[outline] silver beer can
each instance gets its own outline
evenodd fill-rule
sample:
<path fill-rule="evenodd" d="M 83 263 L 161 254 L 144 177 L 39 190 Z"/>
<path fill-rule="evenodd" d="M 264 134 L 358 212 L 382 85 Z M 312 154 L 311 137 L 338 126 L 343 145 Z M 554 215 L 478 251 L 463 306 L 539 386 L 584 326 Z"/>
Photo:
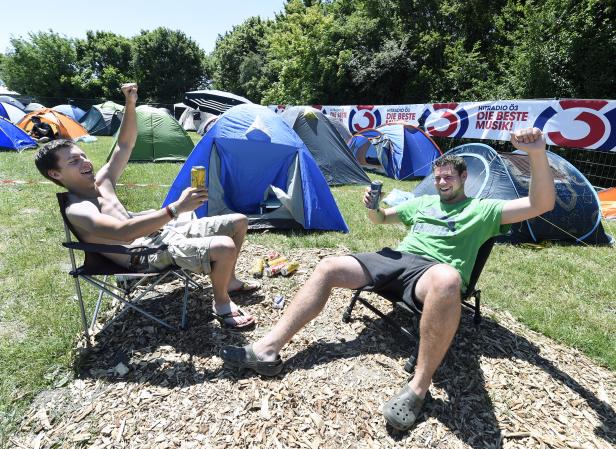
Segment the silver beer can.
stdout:
<path fill-rule="evenodd" d="M 380 196 L 382 188 L 382 182 L 378 180 L 371 181 L 370 193 L 371 201 L 369 208 L 374 210 L 378 209 L 379 205 Z"/>

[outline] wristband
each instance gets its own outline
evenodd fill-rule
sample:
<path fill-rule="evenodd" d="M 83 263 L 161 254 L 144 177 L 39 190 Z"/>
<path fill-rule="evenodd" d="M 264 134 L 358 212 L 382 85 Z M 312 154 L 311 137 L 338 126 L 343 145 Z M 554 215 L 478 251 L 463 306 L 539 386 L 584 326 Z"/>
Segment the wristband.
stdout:
<path fill-rule="evenodd" d="M 178 215 L 177 210 L 173 205 L 170 204 L 166 206 L 165 209 L 170 218 L 173 219 L 177 218 Z"/>

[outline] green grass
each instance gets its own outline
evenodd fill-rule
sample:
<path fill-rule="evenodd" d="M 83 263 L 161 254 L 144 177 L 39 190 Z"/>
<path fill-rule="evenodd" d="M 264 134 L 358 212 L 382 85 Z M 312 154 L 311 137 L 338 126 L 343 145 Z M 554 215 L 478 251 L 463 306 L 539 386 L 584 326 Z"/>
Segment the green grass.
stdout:
<path fill-rule="evenodd" d="M 6 442 L 6 435 L 13 431 L 25 408 L 39 391 L 63 384 L 72 373 L 75 341 L 81 330 L 72 280 L 66 273 L 69 266 L 67 253 L 61 246 L 63 231 L 55 197 L 56 185 L 35 183 L 22 185 L 0 184 L 0 268 L 2 272 L 0 279 L 0 447 Z M 530 327 L 565 344 L 579 349 L 609 369 L 616 371 L 616 277 L 613 273 L 616 249 L 604 247 L 568 246 L 552 244 L 539 251 L 505 244 L 496 246 L 480 280 L 484 301 L 491 307 L 509 312 Z M 395 246 L 405 233 L 402 226 L 374 226 L 369 223 L 360 200 L 363 187 L 342 187 L 332 189 L 341 210 L 351 230 L 350 234 L 330 233 L 287 233 L 269 232 L 249 235 L 250 241 L 284 252 L 300 247 L 344 247 L 354 251 L 374 250 L 383 246 Z M 170 185 L 182 165 L 178 163 L 141 163 L 129 165 L 120 182 L 154 184 L 147 187 L 119 187 L 119 195 L 131 211 L 159 207 L 168 189 L 154 185 Z M 0 179 L 42 181 L 33 164 L 34 150 L 19 153 L 0 152 Z M 81 145 L 98 169 L 104 163 L 112 138 L 99 138 L 98 142 Z M 384 190 L 413 188 L 416 183 L 377 177 L 384 182 Z M 616 236 L 616 225 L 606 223 L 607 231 Z M 191 134 L 195 142 L 199 136 Z"/>

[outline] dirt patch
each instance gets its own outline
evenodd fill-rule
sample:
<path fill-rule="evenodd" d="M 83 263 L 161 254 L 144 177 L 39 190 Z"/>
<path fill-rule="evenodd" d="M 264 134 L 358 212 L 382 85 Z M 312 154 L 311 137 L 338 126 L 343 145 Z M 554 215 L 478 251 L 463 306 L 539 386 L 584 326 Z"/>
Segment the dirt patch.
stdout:
<path fill-rule="evenodd" d="M 430 397 L 416 426 L 409 433 L 398 433 L 386 427 L 380 411 L 382 406 L 410 377 L 402 368 L 412 349 L 411 343 L 359 305 L 350 324 L 341 323 L 341 315 L 351 297 L 351 291 L 335 290 L 323 313 L 294 338 L 284 350 L 285 368 L 278 378 L 268 379 L 223 368 L 218 352 L 223 344 L 244 344 L 264 334 L 283 312 L 271 308 L 273 295 L 283 293 L 289 300 L 323 256 L 340 251 L 299 250 L 287 255 L 302 262 L 301 270 L 289 279 L 265 278 L 260 292 L 240 297 L 237 302 L 259 318 L 259 327 L 246 334 L 223 329 L 207 316 L 212 304 L 208 278 L 200 278 L 205 290 L 191 295 L 189 329 L 183 332 L 168 332 L 131 313 L 123 317 L 98 337 L 93 349 L 80 359 L 81 374 L 62 395 L 34 403 L 11 442 L 15 447 L 166 448 L 364 448 L 419 447 L 448 448 L 609 448 L 616 446 L 616 376 L 573 349 L 561 346 L 519 324 L 510 315 L 483 308 L 486 318 L 477 330 L 466 313 L 452 348 L 435 377 Z M 148 306 L 177 322 L 180 315 L 181 284 L 165 284 L 172 298 Z M 247 244 L 239 262 L 239 270 L 246 272 L 254 256 L 265 254 L 266 248 Z M 381 299 L 380 304 L 386 311 L 392 307 Z"/>

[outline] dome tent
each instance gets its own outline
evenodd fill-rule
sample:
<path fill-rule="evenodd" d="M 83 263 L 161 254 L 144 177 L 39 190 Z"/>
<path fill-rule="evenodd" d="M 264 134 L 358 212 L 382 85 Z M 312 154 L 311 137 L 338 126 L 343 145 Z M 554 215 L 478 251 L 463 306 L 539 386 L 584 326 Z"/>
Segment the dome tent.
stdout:
<path fill-rule="evenodd" d="M 513 243 L 524 242 L 537 242 L 545 240 L 556 240 L 592 244 L 608 244 L 613 240 L 605 233 L 601 223 L 601 210 L 597 194 L 587 179 L 570 163 L 554 153 L 547 152 L 548 160 L 554 177 L 556 190 L 556 203 L 553 210 L 535 218 L 514 224 L 510 233 L 502 238 Z M 511 153 L 498 153 L 488 145 L 476 143 L 459 146 L 447 152 L 446 155 L 457 155 L 463 157 L 467 164 L 468 177 L 465 186 L 465 192 L 468 197 L 502 199 L 515 199 L 528 196 L 530 180 L 530 166 L 527 154 L 519 151 Z M 437 195 L 433 177 L 430 173 L 413 191 L 413 196 Z"/>
<path fill-rule="evenodd" d="M 109 136 L 114 135 L 119 128 L 121 124 L 123 114 L 121 111 L 110 109 L 103 109 L 97 106 L 92 106 L 88 112 L 84 115 L 80 121 L 82 125 L 86 128 L 91 135 L 102 136 Z"/>
<path fill-rule="evenodd" d="M 81 118 L 87 113 L 79 107 L 73 105 L 67 104 L 62 104 L 53 107 L 52 109 L 62 113 L 70 117 L 76 121 L 81 121 Z"/>
<path fill-rule="evenodd" d="M 57 138 L 62 138 L 76 140 L 88 134 L 87 130 L 77 122 L 65 115 L 52 109 L 46 108 L 42 108 L 30 113 L 23 117 L 18 126 L 26 132 L 30 132 L 33 126 L 32 117 L 36 116 L 40 118 L 41 121 L 50 125 L 54 131 Z"/>
<path fill-rule="evenodd" d="M 338 132 L 320 111 L 313 108 L 296 106 L 288 109 L 282 115 L 283 120 L 297 133 L 311 153 L 326 179 L 329 185 L 369 184 L 370 180 L 359 164 Z"/>
<path fill-rule="evenodd" d="M 143 105 L 136 108 L 138 134 L 134 149 L 131 154 L 130 161 L 172 161 L 185 160 L 195 145 L 186 132 L 172 116 L 154 107 Z M 108 159 L 111 155 L 117 142 L 117 135 L 111 147 Z"/>
<path fill-rule="evenodd" d="M 190 174 L 192 166 L 206 166 L 206 182 L 209 192 L 209 200 L 195 211 L 198 217 L 211 216 L 227 213 L 242 213 L 248 216 L 250 229 L 260 228 L 334 230 L 348 233 L 348 228 L 338 208 L 326 181 L 309 151 L 296 133 L 277 115 L 264 106 L 252 104 L 234 106 L 219 117 L 194 149 L 171 186 L 164 203 L 166 205 L 176 200 L 184 189 L 190 185 Z"/>
<path fill-rule="evenodd" d="M 440 149 L 429 136 L 420 129 L 409 124 L 393 123 L 374 128 L 366 129 L 354 135 L 349 143 L 349 147 L 361 165 L 371 165 L 375 168 L 382 170 L 386 176 L 396 179 L 406 179 L 410 177 L 422 177 L 428 175 L 431 170 L 431 162 L 441 155 Z"/>
<path fill-rule="evenodd" d="M 32 138 L 21 129 L 7 120 L 0 118 L 0 148 L 3 149 L 18 151 L 18 152 L 28 148 L 37 148 L 37 143 Z"/>

